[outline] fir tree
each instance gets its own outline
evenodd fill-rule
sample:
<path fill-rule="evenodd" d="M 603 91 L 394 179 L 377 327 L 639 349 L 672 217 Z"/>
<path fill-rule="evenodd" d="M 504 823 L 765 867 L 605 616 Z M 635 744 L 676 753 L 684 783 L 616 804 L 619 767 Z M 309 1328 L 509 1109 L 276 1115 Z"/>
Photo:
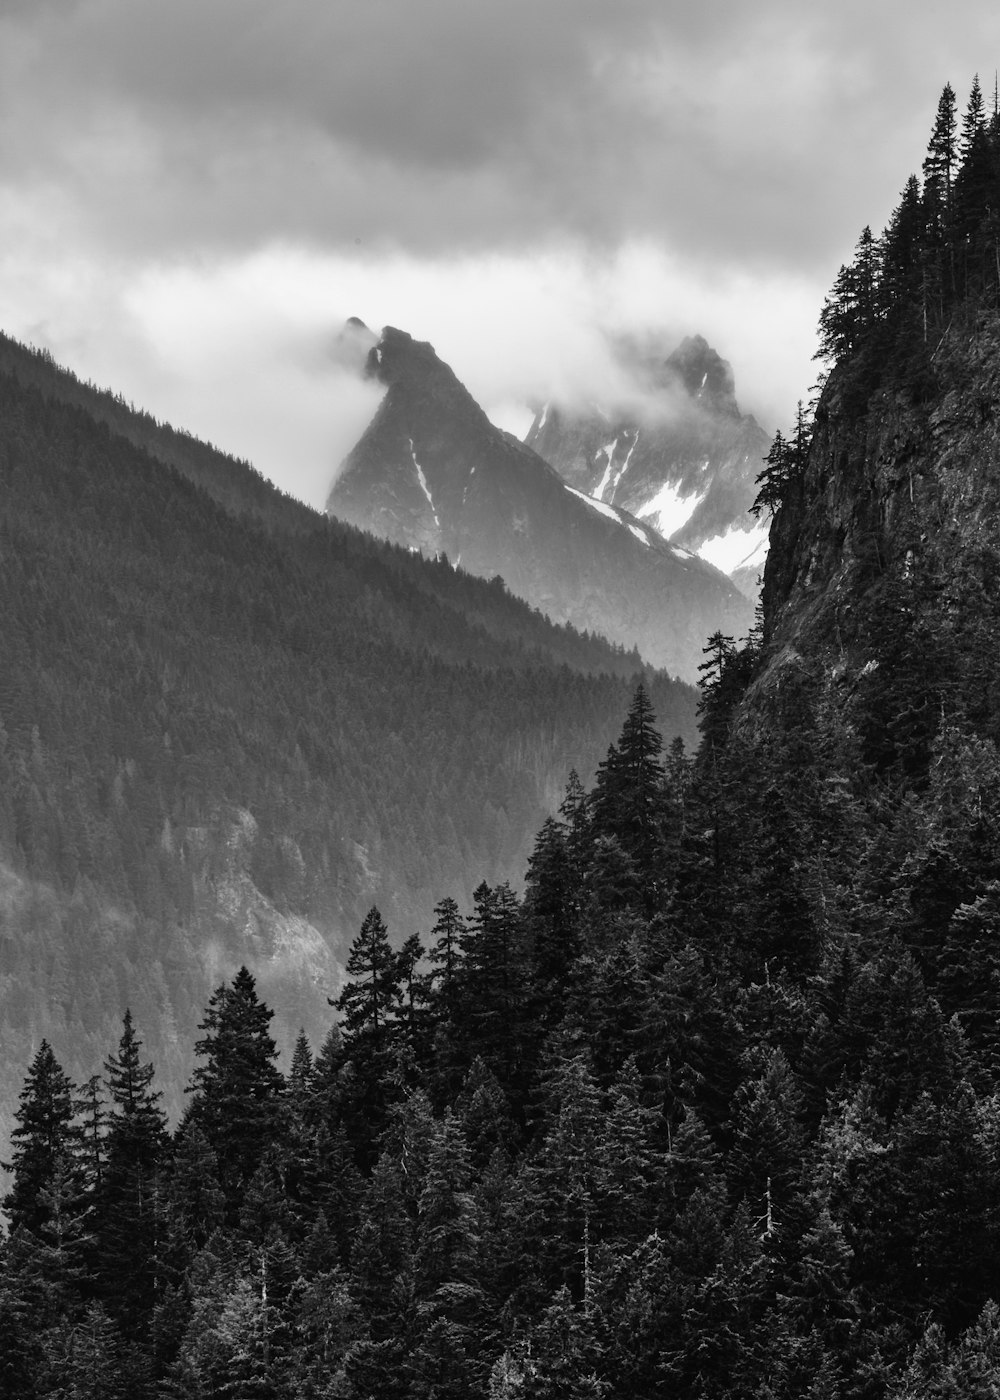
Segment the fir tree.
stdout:
<path fill-rule="evenodd" d="M 528 960 L 519 902 L 507 883 L 492 888 L 484 882 L 474 892 L 474 910 L 465 936 L 462 986 L 461 1037 L 466 1064 L 479 1055 L 495 1074 L 513 1102 L 523 1101 L 529 1066 L 531 1029 L 527 1021 L 526 990 L 528 982 Z"/>
<path fill-rule="evenodd" d="M 105 1061 L 105 1081 L 110 1100 L 106 1151 L 107 1161 L 100 1189 L 96 1194 L 95 1230 L 108 1307 L 134 1330 L 138 1318 L 151 1312 L 154 1304 L 157 1271 L 156 1238 L 160 1220 L 160 1167 L 166 1144 L 165 1118 L 158 1105 L 160 1094 L 152 1089 L 154 1066 L 141 1060 L 141 1041 L 136 1037 L 130 1012 L 126 1010 L 118 1050 Z"/>
<path fill-rule="evenodd" d="M 799 488 L 807 466 L 812 434 L 812 428 L 801 400 L 797 407 L 796 426 L 792 437 L 788 440 L 778 431 L 766 457 L 764 469 L 756 478 L 758 492 L 750 511 L 757 519 L 765 509 L 772 514 L 776 513 L 794 489 Z"/>
<path fill-rule="evenodd" d="M 599 769 L 591 800 L 591 820 L 594 837 L 607 837 L 617 842 L 634 871 L 635 886 L 630 899 L 649 916 L 662 907 L 674 872 L 667 870 L 666 820 L 662 737 L 655 726 L 655 716 L 644 684 L 638 684 L 617 744 L 611 746 Z"/>
<path fill-rule="evenodd" d="M 440 1016 L 447 1022 L 453 1019 L 455 1002 L 462 959 L 463 938 L 467 930 L 455 899 L 448 897 L 439 902 L 434 908 L 435 922 L 431 932 L 432 943 L 428 957 L 432 967 L 432 987 L 436 1005 L 440 1008 Z"/>
<path fill-rule="evenodd" d="M 363 1045 L 367 1054 L 385 1064 L 395 1034 L 400 996 L 398 959 L 389 942 L 388 932 L 377 908 L 373 907 L 366 916 L 349 953 L 346 969 L 349 980 L 334 1004 L 340 1016 L 340 1024 L 347 1052 L 355 1057 Z"/>
<path fill-rule="evenodd" d="M 204 1062 L 196 1067 L 192 1080 L 193 1097 L 188 1110 L 188 1118 L 203 1131 L 217 1158 L 220 1178 L 232 1219 L 236 1219 L 242 1195 L 269 1145 L 277 1139 L 282 1119 L 284 1082 L 276 1064 L 277 1050 L 268 1028 L 274 1012 L 257 998 L 254 976 L 243 966 L 229 985 L 220 986 L 213 995 L 200 1028 L 206 1033 L 194 1048 Z"/>
<path fill-rule="evenodd" d="M 950 84 L 946 84 L 940 96 L 933 129 L 923 167 L 924 177 L 925 202 L 934 220 L 945 218 L 950 208 L 952 188 L 956 164 L 956 103 L 955 94 Z"/>
<path fill-rule="evenodd" d="M 0 1203 L 7 1214 L 12 1230 L 22 1227 L 37 1233 L 49 1218 L 43 1194 L 51 1184 L 58 1164 L 66 1164 L 76 1153 L 78 1142 L 74 1121 L 74 1086 L 58 1062 L 48 1042 L 43 1040 L 29 1068 L 20 1097 L 12 1135 L 12 1160 L 4 1168 L 13 1174 L 12 1186 Z"/>
<path fill-rule="evenodd" d="M 532 949 L 532 976 L 535 987 L 535 1014 L 543 1017 L 547 1010 L 558 1014 L 561 1000 L 580 952 L 580 899 L 579 876 L 569 851 L 564 828 L 550 816 L 544 821 L 528 863 L 524 908 L 524 916 L 530 933 Z"/>
<path fill-rule="evenodd" d="M 400 962 L 389 941 L 388 932 L 377 908 L 370 909 L 350 950 L 347 965 L 348 980 L 335 1004 L 340 1017 L 342 1044 L 338 1112 L 345 1124 L 360 1166 L 370 1167 L 374 1154 L 374 1145 L 384 1122 L 386 1109 L 394 1092 L 390 1084 L 390 1074 L 396 1063 L 399 1043 Z"/>

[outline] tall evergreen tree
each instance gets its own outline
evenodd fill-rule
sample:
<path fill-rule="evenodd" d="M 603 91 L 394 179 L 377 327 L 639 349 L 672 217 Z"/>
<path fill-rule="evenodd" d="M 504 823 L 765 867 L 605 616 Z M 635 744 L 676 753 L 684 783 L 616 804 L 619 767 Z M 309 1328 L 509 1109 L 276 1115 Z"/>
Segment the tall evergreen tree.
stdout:
<path fill-rule="evenodd" d="M 401 1046 L 413 1067 L 423 1069 L 428 1062 L 434 1031 L 434 1009 L 431 998 L 432 974 L 421 967 L 425 956 L 425 950 L 418 934 L 411 934 L 404 942 L 397 956 L 397 975 L 399 986 L 399 1000 L 398 1021 Z"/>
<path fill-rule="evenodd" d="M 565 830 L 554 818 L 548 817 L 543 823 L 528 863 L 523 911 L 531 940 L 532 976 L 536 996 L 534 1010 L 536 1015 L 559 1014 L 562 997 L 581 950 L 581 920 L 579 874 L 569 851 Z"/>
<path fill-rule="evenodd" d="M 162 1207 L 159 1173 L 166 1146 L 166 1123 L 158 1102 L 160 1094 L 152 1088 L 154 1066 L 141 1060 L 141 1042 L 135 1033 L 130 1010 L 126 1010 L 118 1049 L 105 1062 L 105 1081 L 110 1099 L 105 1168 L 101 1187 L 97 1194 L 94 1226 L 108 1307 L 134 1329 L 139 1318 L 150 1313 L 154 1305 L 157 1273 L 156 1242 Z"/>
<path fill-rule="evenodd" d="M 474 891 L 474 910 L 464 939 L 462 1031 L 462 1046 L 466 1065 L 480 1055 L 515 1103 L 523 1104 L 528 1082 L 531 1032 L 527 1019 L 528 958 L 519 902 L 507 882 L 492 888 L 484 882 Z"/>
<path fill-rule="evenodd" d="M 389 1052 L 397 1027 L 400 996 L 398 959 L 390 944 L 387 929 L 377 908 L 373 907 L 366 916 L 349 953 L 346 969 L 349 980 L 334 1004 L 340 1016 L 340 1025 L 347 1051 L 352 1054 L 365 1045 L 367 1053 L 384 1061 Z"/>
<path fill-rule="evenodd" d="M 467 928 L 454 898 L 448 897 L 439 902 L 434 908 L 435 922 L 431 931 L 432 942 L 428 956 L 432 969 L 432 984 L 433 992 L 441 1017 L 445 1020 L 452 1020 L 462 958 L 463 938 Z"/>
<path fill-rule="evenodd" d="M 599 768 L 591 800 L 592 830 L 597 837 L 608 837 L 617 842 L 633 867 L 635 886 L 630 899 L 649 916 L 662 907 L 674 873 L 667 869 L 666 822 L 662 737 L 655 726 L 655 715 L 644 684 L 638 683 L 617 745 L 613 745 Z"/>
<path fill-rule="evenodd" d="M 22 1227 L 37 1233 L 48 1219 L 48 1210 L 42 1195 L 51 1184 L 58 1164 L 65 1164 L 75 1156 L 78 1143 L 74 1120 L 74 1086 L 58 1062 L 48 1042 L 43 1039 L 28 1071 L 15 1114 L 11 1162 L 4 1167 L 14 1175 L 10 1189 L 0 1202 L 9 1219 L 11 1230 Z"/>
<path fill-rule="evenodd" d="M 949 211 L 957 157 L 956 136 L 956 100 L 954 91 L 950 84 L 946 84 L 940 96 L 932 132 L 923 166 L 925 201 L 932 217 L 938 220 L 944 219 Z"/>
<path fill-rule="evenodd" d="M 284 1082 L 276 1063 L 277 1049 L 268 1029 L 274 1013 L 257 997 L 255 979 L 245 966 L 241 968 L 230 985 L 221 985 L 213 995 L 200 1028 L 206 1033 L 194 1048 L 202 1063 L 195 1068 L 191 1087 L 193 1095 L 186 1117 L 201 1129 L 215 1153 L 231 1219 L 235 1219 L 243 1193 L 268 1147 L 277 1139 L 281 1127 Z"/>

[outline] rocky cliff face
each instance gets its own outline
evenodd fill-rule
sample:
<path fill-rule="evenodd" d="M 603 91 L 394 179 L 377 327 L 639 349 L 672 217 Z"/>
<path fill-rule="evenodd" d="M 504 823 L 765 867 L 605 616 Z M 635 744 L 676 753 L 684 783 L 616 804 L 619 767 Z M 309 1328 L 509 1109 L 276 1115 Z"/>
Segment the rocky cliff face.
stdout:
<path fill-rule="evenodd" d="M 621 506 L 656 528 L 660 533 L 733 575 L 744 590 L 753 593 L 766 551 L 766 530 L 747 513 L 756 493 L 755 482 L 770 441 L 753 417 L 739 412 L 732 369 L 700 335 L 686 339 L 667 357 L 622 344 L 617 352 L 624 376 L 636 384 L 637 394 L 631 403 L 581 409 L 550 403 L 539 409 L 525 441 L 575 487 L 607 503 Z"/>
<path fill-rule="evenodd" d="M 1000 621 L 1000 325 L 950 328 L 938 344 L 915 356 L 915 365 L 867 395 L 863 369 L 850 360 L 834 370 L 818 407 L 812 446 L 802 480 L 792 484 L 774 520 L 764 579 L 764 663 L 748 699 L 778 692 L 785 677 L 802 668 L 825 673 L 837 710 L 850 721 L 858 717 L 865 736 L 864 756 L 879 767 L 902 762 L 921 772 L 940 726 L 959 721 L 992 738 L 998 722 L 992 697 L 1000 680 L 995 641 Z"/>
<path fill-rule="evenodd" d="M 938 348 L 932 381 L 896 384 L 882 389 L 859 411 L 857 382 L 850 366 L 833 374 L 818 409 L 809 463 L 801 484 L 791 492 L 774 520 L 763 591 L 768 636 L 790 642 L 803 635 L 845 646 L 863 646 L 870 613 L 890 587 L 902 583 L 915 590 L 965 570 L 968 551 L 996 534 L 996 510 L 1000 488 L 1000 436 L 994 410 L 1000 398 L 1000 330 L 994 327 L 975 336 L 950 332 Z"/>
<path fill-rule="evenodd" d="M 328 512 L 391 541 L 427 555 L 443 554 L 469 572 L 487 577 L 502 576 L 509 588 L 557 621 L 602 634 L 629 649 L 635 647 L 648 662 L 694 680 L 707 636 L 719 629 L 735 634 L 747 631 L 752 606 L 722 573 L 623 510 L 569 485 L 533 451 L 494 426 L 431 346 L 390 327 L 369 354 L 368 368 L 388 389 L 370 426 L 346 460 L 328 497 Z"/>

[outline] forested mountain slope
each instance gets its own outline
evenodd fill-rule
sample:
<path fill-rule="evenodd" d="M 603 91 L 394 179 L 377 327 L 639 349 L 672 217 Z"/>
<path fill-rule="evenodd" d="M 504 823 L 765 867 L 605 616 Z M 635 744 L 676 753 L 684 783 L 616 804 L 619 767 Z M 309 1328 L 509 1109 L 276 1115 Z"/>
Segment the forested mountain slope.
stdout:
<path fill-rule="evenodd" d="M 114 415 L 168 457 L 174 449 L 207 464 L 203 479 L 235 512 L 91 413 L 96 394 L 35 355 L 7 344 L 11 372 L 0 377 L 0 890 L 0 1057 L 8 1077 L 44 1035 L 57 1042 L 73 1071 L 102 1053 L 125 1000 L 140 1015 L 176 1108 L 189 1064 L 191 1036 L 207 982 L 251 959 L 278 1009 L 281 1040 L 324 1023 L 356 925 L 373 898 L 382 899 L 402 934 L 426 922 L 442 888 L 466 896 L 483 876 L 518 878 L 537 823 L 559 794 L 568 764 L 588 771 L 615 726 L 639 659 L 547 623 L 503 589 L 377 543 L 283 498 L 248 468 L 109 402 Z M 650 678 L 680 733 L 693 733 L 693 693 L 663 678 Z"/>

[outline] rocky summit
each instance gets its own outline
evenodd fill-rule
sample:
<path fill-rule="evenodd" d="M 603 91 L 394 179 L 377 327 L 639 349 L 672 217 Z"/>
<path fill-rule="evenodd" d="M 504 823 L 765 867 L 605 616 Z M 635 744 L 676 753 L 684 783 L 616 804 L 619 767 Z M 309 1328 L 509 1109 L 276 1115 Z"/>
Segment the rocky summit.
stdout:
<path fill-rule="evenodd" d="M 694 680 L 707 636 L 719 630 L 738 636 L 751 624 L 751 604 L 724 574 L 678 542 L 668 542 L 651 524 L 563 479 L 539 454 L 496 427 L 430 345 L 389 327 L 369 353 L 367 372 L 385 384 L 387 391 L 368 429 L 344 462 L 328 497 L 327 512 L 402 546 L 430 556 L 446 555 L 453 564 L 482 577 L 502 576 L 509 589 L 557 621 L 604 635 L 627 649 L 636 648 L 647 662 Z"/>
<path fill-rule="evenodd" d="M 525 441 L 570 484 L 605 503 L 623 507 L 672 540 L 728 573 L 743 590 L 753 595 L 766 553 L 767 522 L 757 522 L 748 512 L 756 493 L 755 484 L 770 438 L 752 416 L 739 411 L 732 367 L 699 335 L 686 338 L 671 354 L 621 338 L 616 344 L 614 356 L 622 382 L 631 386 L 626 402 L 605 405 L 546 403 L 539 407 Z"/>

